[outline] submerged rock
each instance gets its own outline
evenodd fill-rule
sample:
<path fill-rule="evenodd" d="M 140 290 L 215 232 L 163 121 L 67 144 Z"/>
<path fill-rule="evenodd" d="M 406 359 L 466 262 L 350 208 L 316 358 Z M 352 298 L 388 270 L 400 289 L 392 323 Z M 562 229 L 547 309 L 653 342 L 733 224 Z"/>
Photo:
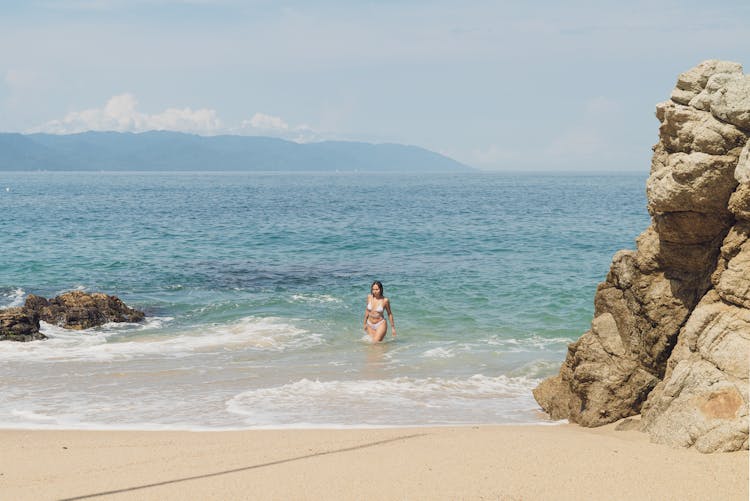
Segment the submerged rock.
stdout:
<path fill-rule="evenodd" d="M 24 306 L 24 310 L 36 312 L 40 320 L 63 327 L 77 330 L 90 328 L 110 322 L 139 322 L 145 318 L 145 314 L 140 311 L 130 308 L 117 297 L 101 293 L 87 293 L 80 291 L 71 291 L 48 300 L 42 297 L 31 294 L 27 298 Z"/>
<path fill-rule="evenodd" d="M 750 364 L 750 126 L 750 87 L 739 63 L 707 61 L 680 75 L 670 101 L 657 105 L 657 117 L 661 123 L 647 187 L 648 208 L 653 224 L 637 239 L 637 251 L 620 251 L 615 255 L 606 281 L 598 286 L 592 328 L 571 346 L 559 374 L 542 382 L 533 392 L 539 404 L 555 419 L 565 418 L 586 426 L 600 426 L 642 412 L 641 429 L 649 433 L 652 441 L 697 449 L 702 452 L 731 451 L 748 448 L 748 368 Z"/>
<path fill-rule="evenodd" d="M 35 312 L 26 310 L 20 307 L 16 307 L 0 310 L 0 340 L 4 340 L 26 342 L 35 340 L 46 339 L 46 336 L 39 331 L 39 320 L 38 316 Z"/>

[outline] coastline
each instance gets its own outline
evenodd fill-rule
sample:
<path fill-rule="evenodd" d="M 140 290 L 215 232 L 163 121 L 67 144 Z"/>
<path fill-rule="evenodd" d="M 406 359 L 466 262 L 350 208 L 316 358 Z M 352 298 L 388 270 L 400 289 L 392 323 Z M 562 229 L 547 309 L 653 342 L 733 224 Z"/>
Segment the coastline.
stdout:
<path fill-rule="evenodd" d="M 515 500 L 558 499 L 748 499 L 748 451 L 710 455 L 649 443 L 647 435 L 636 431 L 615 431 L 615 424 L 593 429 L 565 424 L 556 426 L 534 425 L 502 425 L 353 429 L 299 429 L 198 432 L 176 431 L 112 431 L 0 429 L 0 497 L 7 499 L 483 499 Z"/>

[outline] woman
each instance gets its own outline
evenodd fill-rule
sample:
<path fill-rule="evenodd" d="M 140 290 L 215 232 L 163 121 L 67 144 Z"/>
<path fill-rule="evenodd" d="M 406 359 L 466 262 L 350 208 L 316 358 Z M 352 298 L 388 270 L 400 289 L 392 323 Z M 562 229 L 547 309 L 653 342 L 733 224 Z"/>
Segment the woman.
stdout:
<path fill-rule="evenodd" d="M 379 342 L 383 340 L 387 332 L 387 323 L 382 312 L 386 311 L 392 328 L 392 336 L 396 338 L 396 333 L 393 315 L 391 309 L 389 299 L 383 296 L 383 284 L 379 281 L 374 281 L 371 286 L 371 292 L 367 297 L 367 304 L 364 317 L 364 329 L 374 342 Z"/>

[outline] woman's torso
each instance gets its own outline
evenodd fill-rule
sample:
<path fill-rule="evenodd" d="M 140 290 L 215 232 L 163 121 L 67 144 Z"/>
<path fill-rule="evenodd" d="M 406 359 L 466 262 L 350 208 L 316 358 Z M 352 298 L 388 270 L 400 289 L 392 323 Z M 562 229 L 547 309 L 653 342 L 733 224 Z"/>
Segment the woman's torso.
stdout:
<path fill-rule="evenodd" d="M 386 298 L 376 298 L 372 295 L 368 295 L 368 301 L 367 308 L 369 315 L 375 319 L 382 318 L 385 306 Z"/>

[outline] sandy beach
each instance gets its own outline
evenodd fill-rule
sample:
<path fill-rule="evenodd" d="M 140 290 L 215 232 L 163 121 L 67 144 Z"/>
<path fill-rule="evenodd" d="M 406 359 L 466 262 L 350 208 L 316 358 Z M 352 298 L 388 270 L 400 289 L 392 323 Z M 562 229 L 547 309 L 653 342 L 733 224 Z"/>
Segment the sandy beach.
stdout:
<path fill-rule="evenodd" d="M 333 430 L 264 430 L 217 432 L 0 430 L 0 499 L 159 499 L 460 499 L 523 500 L 561 499 L 748 500 L 748 452 L 707 455 L 649 443 L 645 435 L 635 431 L 615 431 L 614 424 L 592 430 L 563 424 L 559 426 L 490 426 Z"/>

